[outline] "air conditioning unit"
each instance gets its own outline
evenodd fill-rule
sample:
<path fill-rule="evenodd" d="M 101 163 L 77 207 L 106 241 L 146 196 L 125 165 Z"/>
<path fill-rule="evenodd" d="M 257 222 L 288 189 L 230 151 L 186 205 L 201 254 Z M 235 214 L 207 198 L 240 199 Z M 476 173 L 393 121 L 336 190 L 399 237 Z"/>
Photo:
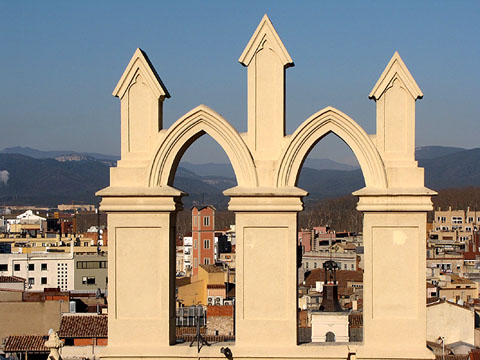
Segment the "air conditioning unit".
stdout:
<path fill-rule="evenodd" d="M 222 305 L 223 301 L 223 297 L 219 296 L 217 296 L 215 297 L 215 301 L 214 305 Z"/>
<path fill-rule="evenodd" d="M 207 299 L 207 305 L 211 306 L 214 305 L 215 299 L 215 297 L 213 296 L 208 296 Z"/>
<path fill-rule="evenodd" d="M 231 300 L 224 300 L 223 305 L 233 305 L 233 301 Z"/>

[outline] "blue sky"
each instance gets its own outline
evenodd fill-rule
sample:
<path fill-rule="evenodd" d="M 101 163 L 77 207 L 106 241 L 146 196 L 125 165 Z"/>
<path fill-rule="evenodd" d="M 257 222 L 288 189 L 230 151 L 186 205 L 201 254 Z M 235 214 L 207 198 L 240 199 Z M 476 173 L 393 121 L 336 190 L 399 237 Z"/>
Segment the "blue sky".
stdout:
<path fill-rule="evenodd" d="M 140 47 L 147 53 L 172 96 L 165 103 L 165 127 L 202 102 L 222 114 L 240 131 L 246 131 L 246 71 L 237 60 L 264 13 L 268 14 L 296 65 L 287 70 L 287 130 L 290 134 L 303 120 L 323 107 L 331 105 L 353 117 L 369 133 L 375 133 L 375 104 L 367 96 L 393 54 L 397 49 L 425 95 L 417 104 L 417 146 L 438 145 L 472 148 L 479 146 L 480 42 L 480 1 L 310 1 L 295 2 L 279 1 L 80 1 L 4 1 L 0 2 L 0 25 L 2 84 L 0 91 L 0 149 L 9 146 L 28 146 L 45 150 L 72 150 L 119 154 L 120 126 L 119 101 L 111 93 L 136 48 Z M 311 156 L 347 161 L 350 154 L 339 140 L 326 139 Z M 200 140 L 191 147 L 211 152 L 208 161 L 226 161 L 212 141 Z M 203 162 L 191 148 L 184 157 L 190 162 Z"/>

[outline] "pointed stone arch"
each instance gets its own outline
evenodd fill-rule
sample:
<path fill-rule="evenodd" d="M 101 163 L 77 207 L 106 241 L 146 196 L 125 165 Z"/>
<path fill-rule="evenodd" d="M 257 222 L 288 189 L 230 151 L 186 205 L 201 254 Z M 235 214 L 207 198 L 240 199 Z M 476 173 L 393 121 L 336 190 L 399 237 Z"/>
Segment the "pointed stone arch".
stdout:
<path fill-rule="evenodd" d="M 298 129 L 293 133 L 287 146 L 281 155 L 276 179 L 278 187 L 295 186 L 297 182 L 301 168 L 306 157 L 317 142 L 327 135 L 332 132 L 341 138 L 351 149 L 357 158 L 364 176 L 367 187 L 383 189 L 387 189 L 387 182 L 385 170 L 383 162 L 374 144 L 368 134 L 352 119 L 345 114 L 332 107 L 327 107 L 313 115 L 300 125 Z"/>
<path fill-rule="evenodd" d="M 157 146 L 149 167 L 149 174 L 148 187 L 154 187 L 159 186 L 172 185 L 177 167 L 184 153 L 192 143 L 204 134 L 208 134 L 220 145 L 227 155 L 232 165 L 239 186 L 255 187 L 257 184 L 257 177 L 253 159 L 246 145 L 238 132 L 219 114 L 205 105 L 201 105 L 193 109 L 178 120 L 169 128 L 165 135 Z"/>

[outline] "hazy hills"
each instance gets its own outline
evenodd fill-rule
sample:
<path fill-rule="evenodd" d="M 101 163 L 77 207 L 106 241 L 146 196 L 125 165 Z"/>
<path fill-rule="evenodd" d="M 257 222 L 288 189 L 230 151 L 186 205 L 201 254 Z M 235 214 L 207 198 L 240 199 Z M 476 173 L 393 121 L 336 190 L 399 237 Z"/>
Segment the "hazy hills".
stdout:
<path fill-rule="evenodd" d="M 120 159 L 120 156 L 112 155 L 108 155 L 96 153 L 83 152 L 67 151 L 46 151 L 34 149 L 33 148 L 16 146 L 17 147 L 9 147 L 4 149 L 0 151 L 0 153 L 11 154 L 18 154 L 23 155 L 34 158 L 39 159 L 53 158 L 62 161 L 69 161 L 70 158 L 74 161 L 85 160 L 98 160 L 104 162 L 112 162 L 113 164 Z"/>
<path fill-rule="evenodd" d="M 96 191 L 109 185 L 109 167 L 117 158 L 113 156 L 91 153 L 77 153 L 69 151 L 60 151 L 46 152 L 33 149 L 19 147 L 0 150 L 0 205 L 9 204 L 54 205 L 74 201 L 78 203 L 95 203 L 99 200 L 93 195 Z M 425 168 L 426 186 L 435 190 L 469 186 L 480 186 L 480 148 L 468 150 L 460 148 L 432 146 L 418 148 L 416 155 L 420 166 Z M 228 200 L 221 192 L 237 184 L 231 166 L 227 164 L 193 164 L 182 162 L 176 174 L 174 186 L 187 192 L 189 196 L 183 200 L 186 207 L 196 203 L 212 203 L 220 209 L 226 207 Z M 345 195 L 363 187 L 364 182 L 361 170 L 352 166 L 324 159 L 307 159 L 300 175 L 298 186 L 308 191 L 310 195 L 306 201 L 312 201 Z M 16 149 L 24 154 L 11 153 Z M 54 160 L 59 157 L 62 161 Z"/>

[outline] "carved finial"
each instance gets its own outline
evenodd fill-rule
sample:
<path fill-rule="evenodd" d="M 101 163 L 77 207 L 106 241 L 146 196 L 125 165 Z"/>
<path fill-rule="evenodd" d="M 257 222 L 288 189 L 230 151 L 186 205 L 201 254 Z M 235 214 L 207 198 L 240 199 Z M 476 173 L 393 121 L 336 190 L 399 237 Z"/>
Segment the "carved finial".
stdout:
<path fill-rule="evenodd" d="M 279 153 L 285 132 L 285 68 L 294 65 L 292 60 L 267 15 L 265 14 L 239 59 L 240 63 L 248 68 L 248 79 L 247 83 L 248 91 L 248 130 L 247 143 L 250 149 L 255 155 L 257 166 L 261 166 L 258 161 L 275 158 Z"/>
<path fill-rule="evenodd" d="M 384 94 L 386 90 L 392 86 L 396 79 L 399 79 L 403 85 L 408 91 L 413 98 L 415 100 L 423 97 L 423 94 L 416 82 L 403 61 L 397 51 L 396 51 L 389 62 L 387 66 L 380 77 L 370 93 L 369 98 L 377 101 Z"/>
<path fill-rule="evenodd" d="M 121 99 L 121 116 L 122 120 L 121 133 L 121 146 L 122 162 L 132 156 L 138 159 L 142 159 L 146 160 L 148 156 L 148 150 L 153 146 L 155 139 L 155 134 L 159 132 L 163 127 L 163 102 L 165 98 L 169 98 L 170 95 L 154 68 L 145 52 L 138 48 L 135 52 L 127 67 L 114 90 L 113 95 Z"/>
<path fill-rule="evenodd" d="M 137 48 L 113 92 L 113 96 L 122 98 L 131 84 L 134 83 L 138 74 L 142 74 L 153 93 L 159 98 L 171 98 L 169 93 L 149 59 L 146 53 L 139 48 Z"/>
<path fill-rule="evenodd" d="M 287 67 L 294 66 L 294 63 L 282 42 L 268 16 L 265 14 L 248 43 L 238 61 L 243 65 L 248 67 L 252 60 L 260 49 L 264 47 L 266 41 L 268 41 L 268 47 L 277 55 L 284 66 Z"/>
<path fill-rule="evenodd" d="M 376 137 L 377 147 L 385 164 L 389 167 L 416 167 L 415 156 L 415 101 L 419 98 L 423 97 L 423 94 L 402 60 L 397 51 L 393 56 L 368 97 L 375 100 L 377 109 L 377 135 Z M 416 181 L 420 185 L 423 181 L 423 177 L 416 179 L 418 180 L 410 179 L 412 183 Z M 393 180 L 389 180 L 390 185 Z"/>

